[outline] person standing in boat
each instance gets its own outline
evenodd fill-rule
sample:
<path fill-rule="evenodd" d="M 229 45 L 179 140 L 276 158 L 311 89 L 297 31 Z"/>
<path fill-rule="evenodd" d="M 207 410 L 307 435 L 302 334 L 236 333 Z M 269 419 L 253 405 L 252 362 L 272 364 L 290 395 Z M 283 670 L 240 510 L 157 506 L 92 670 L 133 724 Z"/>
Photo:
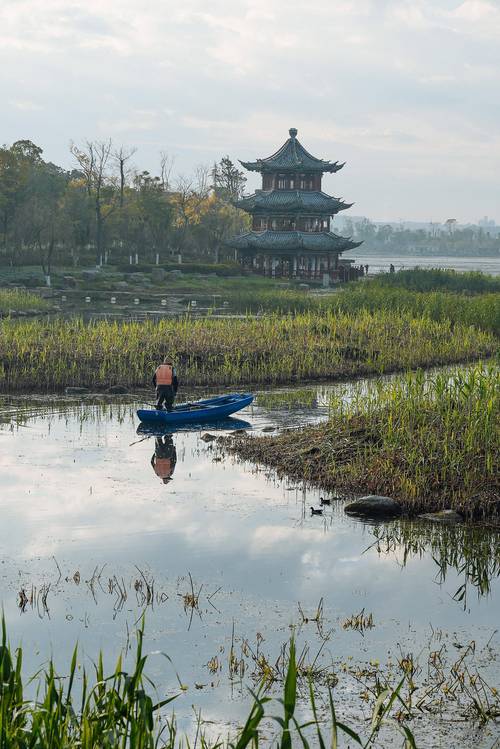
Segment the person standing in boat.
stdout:
<path fill-rule="evenodd" d="M 167 411 L 172 411 L 174 402 L 178 388 L 178 378 L 171 358 L 167 356 L 164 360 L 163 364 L 159 365 L 156 370 L 153 377 L 153 384 L 156 388 L 157 402 L 156 409 L 161 410 L 164 402 Z"/>
<path fill-rule="evenodd" d="M 171 481 L 176 464 L 177 456 L 176 449 L 171 435 L 164 435 L 163 437 L 159 436 L 155 438 L 155 451 L 151 459 L 151 464 L 156 475 L 166 484 Z"/>

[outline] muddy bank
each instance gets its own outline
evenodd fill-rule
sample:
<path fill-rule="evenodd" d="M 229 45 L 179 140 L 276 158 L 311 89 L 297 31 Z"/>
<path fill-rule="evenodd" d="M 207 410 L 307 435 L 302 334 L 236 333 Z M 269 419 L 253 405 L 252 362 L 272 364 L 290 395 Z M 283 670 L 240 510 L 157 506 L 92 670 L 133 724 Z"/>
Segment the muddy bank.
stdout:
<path fill-rule="evenodd" d="M 434 485 L 429 482 L 427 494 L 415 497 L 405 491 L 406 474 L 399 472 L 399 464 L 395 455 L 390 456 L 375 449 L 367 460 L 363 469 L 359 464 L 359 454 L 366 454 L 371 445 L 376 448 L 376 438 L 361 426 L 357 429 L 342 429 L 321 425 L 297 430 L 288 430 L 278 435 L 257 437 L 247 434 L 236 434 L 218 438 L 218 443 L 225 452 L 236 455 L 241 459 L 261 464 L 275 469 L 280 478 L 287 477 L 293 480 L 302 481 L 332 494 L 348 497 L 364 494 L 389 495 L 400 503 L 406 516 L 413 517 L 425 512 L 429 513 L 451 508 L 467 519 L 476 520 L 490 519 L 496 525 L 500 525 L 500 492 L 497 480 L 484 481 L 473 496 L 465 496 L 453 491 L 451 486 L 442 486 L 436 473 Z"/>

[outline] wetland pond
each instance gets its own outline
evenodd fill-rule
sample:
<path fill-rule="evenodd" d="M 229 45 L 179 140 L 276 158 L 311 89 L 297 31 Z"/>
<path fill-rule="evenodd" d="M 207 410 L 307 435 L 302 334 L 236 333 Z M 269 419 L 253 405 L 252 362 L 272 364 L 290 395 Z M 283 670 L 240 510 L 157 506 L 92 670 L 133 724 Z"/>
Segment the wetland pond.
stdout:
<path fill-rule="evenodd" d="M 453 666 L 460 658 L 490 686 L 499 687 L 499 536 L 492 530 L 400 520 L 374 526 L 345 516 L 340 498 L 325 508 L 322 516 L 311 516 L 309 508 L 319 506 L 319 491 L 278 479 L 264 469 L 221 455 L 216 442 L 205 435 L 248 427 L 257 432 L 303 424 L 327 417 L 329 397 L 340 385 L 262 392 L 254 405 L 226 422 L 174 433 L 160 442 L 153 436 L 137 433 L 136 402 L 131 398 L 86 397 L 84 404 L 57 397 L 22 399 L 3 396 L 0 405 L 0 511 L 0 595 L 12 645 L 23 644 L 25 674 L 33 674 L 52 654 L 61 673 L 65 673 L 77 640 L 81 662 L 91 663 L 102 648 L 106 669 L 113 670 L 119 651 L 134 646 L 134 631 L 145 612 L 145 649 L 153 654 L 146 669 L 161 694 L 181 692 L 174 704 L 180 732 L 192 733 L 198 709 L 209 735 L 225 735 L 246 718 L 251 704 L 247 688 L 272 673 L 279 692 L 280 656 L 294 631 L 303 667 L 310 666 L 320 692 L 331 685 L 339 718 L 360 731 L 372 710 L 360 695 L 377 672 L 397 674 L 397 663 L 411 663 L 415 680 L 431 683 L 437 668 L 442 670 L 441 697 Z M 419 747 L 470 747 L 490 749 L 500 740 L 499 723 L 480 724 L 464 716 L 459 696 L 432 715 L 425 709 L 410 723 Z M 173 465 L 172 480 L 164 482 L 151 465 L 154 454 Z M 389 732 L 382 745 L 401 746 L 401 736 Z M 173 665 L 159 654 L 169 654 Z"/>

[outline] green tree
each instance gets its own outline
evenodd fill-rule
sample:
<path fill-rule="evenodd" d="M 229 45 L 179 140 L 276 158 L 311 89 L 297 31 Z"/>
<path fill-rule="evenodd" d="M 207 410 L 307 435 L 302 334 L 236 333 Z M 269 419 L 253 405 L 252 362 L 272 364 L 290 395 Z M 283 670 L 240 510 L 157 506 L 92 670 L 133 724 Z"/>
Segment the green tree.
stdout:
<path fill-rule="evenodd" d="M 243 172 L 238 169 L 228 156 L 224 156 L 220 162 L 214 164 L 212 171 L 213 191 L 220 197 L 228 201 L 236 201 L 242 196 L 245 186 L 247 180 Z"/>

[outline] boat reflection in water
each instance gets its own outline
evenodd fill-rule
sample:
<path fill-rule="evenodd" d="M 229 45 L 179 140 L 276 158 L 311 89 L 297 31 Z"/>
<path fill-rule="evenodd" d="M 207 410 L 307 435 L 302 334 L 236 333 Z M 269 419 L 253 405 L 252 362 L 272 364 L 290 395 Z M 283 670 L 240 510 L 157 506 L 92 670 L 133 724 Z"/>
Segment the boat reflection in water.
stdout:
<path fill-rule="evenodd" d="M 155 438 L 155 449 L 150 461 L 152 467 L 155 473 L 165 485 L 172 481 L 177 461 L 177 454 L 174 439 L 175 432 L 198 431 L 208 428 L 212 431 L 232 431 L 250 429 L 252 424 L 241 419 L 230 417 L 209 423 L 194 423 L 177 428 L 173 426 L 169 427 L 157 423 L 153 424 L 141 423 L 137 429 L 137 435 L 144 435 L 144 439 Z"/>

